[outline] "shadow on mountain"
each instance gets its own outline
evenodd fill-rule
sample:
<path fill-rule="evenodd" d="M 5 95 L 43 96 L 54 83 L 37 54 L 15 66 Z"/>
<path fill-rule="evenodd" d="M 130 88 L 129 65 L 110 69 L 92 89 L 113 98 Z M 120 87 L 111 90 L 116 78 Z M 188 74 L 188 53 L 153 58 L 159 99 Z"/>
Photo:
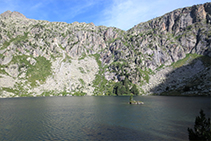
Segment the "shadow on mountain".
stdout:
<path fill-rule="evenodd" d="M 185 60 L 180 60 L 172 65 L 176 68 L 170 72 L 164 75 L 163 79 L 162 76 L 159 78 L 162 82 L 161 83 L 150 90 L 151 93 L 159 95 L 185 95 L 189 96 L 198 95 L 210 95 L 211 91 L 211 57 L 206 56 L 202 56 L 192 60 L 189 58 Z M 184 65 L 181 64 L 186 64 Z"/>

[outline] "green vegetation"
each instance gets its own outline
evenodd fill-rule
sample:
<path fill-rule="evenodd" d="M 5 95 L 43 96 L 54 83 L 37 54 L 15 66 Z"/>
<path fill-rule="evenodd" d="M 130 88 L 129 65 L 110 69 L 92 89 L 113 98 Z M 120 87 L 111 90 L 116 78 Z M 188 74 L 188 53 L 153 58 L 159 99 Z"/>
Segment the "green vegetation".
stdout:
<path fill-rule="evenodd" d="M 37 61 L 35 65 L 33 66 L 31 65 L 28 69 L 26 75 L 28 76 L 28 80 L 31 84 L 32 87 L 37 86 L 37 81 L 36 83 L 37 79 L 41 84 L 44 83 L 48 76 L 51 75 L 51 64 L 49 60 L 45 60 L 47 59 L 44 57 L 40 57 L 36 58 L 36 60 Z"/>
<path fill-rule="evenodd" d="M 211 139 L 211 132 L 210 127 L 211 129 L 210 122 L 210 118 L 206 118 L 204 113 L 202 109 L 200 112 L 200 116 L 197 116 L 195 120 L 195 122 L 194 129 L 192 129 L 188 128 L 189 138 L 190 141 L 195 140 L 206 141 L 210 141 Z"/>
<path fill-rule="evenodd" d="M 145 68 L 143 71 L 141 68 L 137 68 L 137 70 L 139 73 L 140 77 L 142 77 L 145 81 L 145 82 L 149 83 L 150 76 L 149 75 L 153 74 L 152 70 L 150 69 Z M 144 83 L 143 81 L 142 83 Z"/>
<path fill-rule="evenodd" d="M 93 92 L 97 94 L 101 93 L 105 93 L 106 89 L 108 88 L 105 88 L 109 85 L 107 85 L 108 81 L 104 78 L 106 77 L 100 73 L 99 73 L 95 75 L 95 78 L 93 82 L 93 87 L 95 87 L 95 92 Z"/>
<path fill-rule="evenodd" d="M 74 92 L 76 93 L 72 94 L 72 96 L 85 96 L 87 94 L 83 92 Z"/>
<path fill-rule="evenodd" d="M 4 74 L 8 75 L 8 74 L 4 69 L 5 66 L 4 65 L 0 65 L 0 74 Z"/>
<path fill-rule="evenodd" d="M 27 58 L 30 56 L 24 55 L 17 55 L 19 56 L 14 56 L 11 62 L 10 63 L 16 64 L 16 62 L 19 66 L 19 72 L 23 67 L 27 68 L 26 76 L 27 76 L 28 81 L 32 87 L 37 86 L 37 82 L 35 81 L 39 81 L 41 84 L 45 82 L 46 78 L 50 75 L 51 75 L 51 62 L 44 57 L 39 57 L 35 58 L 36 62 L 34 65 L 30 64 L 28 60 L 27 62 Z"/>
<path fill-rule="evenodd" d="M 13 41 L 15 45 L 16 44 L 22 41 L 25 41 L 28 37 L 27 38 L 28 34 L 28 31 L 26 34 L 25 32 L 23 36 L 19 35 L 15 38 L 10 39 L 9 41 L 5 41 L 3 44 L 2 50 L 3 49 L 4 49 L 9 46 Z"/>
<path fill-rule="evenodd" d="M 139 90 L 137 89 L 136 85 L 131 83 L 126 77 L 123 81 L 115 83 L 113 90 L 113 93 L 117 95 L 130 94 L 137 95 L 139 94 Z M 132 88 L 130 90 L 130 88 L 132 84 Z"/>
<path fill-rule="evenodd" d="M 134 84 L 130 90 L 131 93 L 135 95 L 138 95 L 139 94 L 139 90 L 137 88 L 135 84 Z"/>
<path fill-rule="evenodd" d="M 59 44 L 58 44 L 61 49 L 64 50 L 65 50 L 65 48 L 61 46 L 63 45 Z"/>
<path fill-rule="evenodd" d="M 46 91 L 42 93 L 41 96 L 49 96 L 54 92 L 50 91 Z"/>
<path fill-rule="evenodd" d="M 50 91 L 44 91 L 40 96 L 59 96 L 59 93 L 55 92 L 54 90 L 50 90 Z M 62 92 L 62 96 L 65 92 Z M 39 96 L 39 95 L 38 95 Z"/>
<path fill-rule="evenodd" d="M 99 54 L 95 54 L 92 56 L 94 56 L 99 68 L 98 74 L 95 75 L 95 79 L 93 81 L 93 87 L 95 87 L 94 93 L 97 95 L 100 94 L 104 94 L 105 92 L 106 87 L 105 89 L 105 87 L 107 83 L 107 80 L 106 80 L 104 75 L 103 74 L 105 68 L 102 68 L 100 59 L 100 55 Z"/>
<path fill-rule="evenodd" d="M 109 67 L 107 66 L 102 67 L 101 65 L 101 61 L 99 60 L 100 56 L 99 54 L 94 54 L 95 58 L 99 66 L 99 71 L 97 75 L 96 73 L 95 79 L 93 82 L 93 87 L 94 85 L 95 89 L 94 93 L 98 95 L 100 94 L 105 95 L 130 95 L 131 93 L 135 95 L 137 95 L 139 94 L 139 90 L 137 89 L 136 85 L 131 82 L 128 78 L 129 74 L 130 75 L 127 70 L 128 67 L 129 69 L 129 66 L 126 60 L 120 59 L 118 60 L 120 61 L 112 62 L 109 66 L 110 68 L 114 68 L 111 70 L 118 75 L 126 77 L 121 82 L 107 81 L 104 75 L 105 69 Z M 150 73 L 149 71 L 148 73 Z"/>
<path fill-rule="evenodd" d="M 140 105 L 145 104 L 141 101 L 137 101 L 133 99 L 133 95 L 130 95 L 130 99 L 129 104 L 142 104 Z"/>
<path fill-rule="evenodd" d="M 42 23 L 38 23 L 32 26 L 34 27 L 31 28 L 40 28 L 42 29 L 46 26 L 42 25 L 40 24 Z"/>
<path fill-rule="evenodd" d="M 113 93 L 117 95 L 117 96 L 120 95 L 126 94 L 130 94 L 129 88 L 128 85 L 124 85 L 120 82 L 117 82 L 114 87 L 113 89 Z"/>
<path fill-rule="evenodd" d="M 63 95 L 61 96 L 73 95 L 69 92 L 68 92 L 65 90 L 61 92 L 55 91 L 53 90 L 49 90 L 51 91 L 45 91 L 40 95 L 36 95 L 39 96 L 60 96 Z"/>
<path fill-rule="evenodd" d="M 110 39 L 109 41 L 106 42 L 109 44 L 114 42 L 120 39 L 118 38 L 114 39 Z"/>
<path fill-rule="evenodd" d="M 83 68 L 81 67 L 77 68 L 81 71 L 80 72 L 84 74 L 85 72 Z"/>
<path fill-rule="evenodd" d="M 166 65 L 162 64 L 157 68 L 155 69 L 158 71 L 160 70 Z"/>
<path fill-rule="evenodd" d="M 129 67 L 128 62 L 127 62 L 124 60 L 120 60 L 116 62 L 113 62 L 109 65 L 113 68 L 115 68 L 119 71 L 113 70 L 117 73 L 123 73 L 125 69 L 125 68 Z"/>
<path fill-rule="evenodd" d="M 193 25 L 190 25 L 186 27 L 187 30 L 191 30 L 192 26 Z"/>
<path fill-rule="evenodd" d="M 82 60 L 86 58 L 86 54 L 84 53 L 82 53 L 81 57 L 77 60 Z"/>
<path fill-rule="evenodd" d="M 29 66 L 28 67 L 32 64 L 28 63 L 30 62 L 26 60 L 28 59 L 26 58 L 31 57 L 33 56 L 21 55 L 16 55 L 18 56 L 13 56 L 12 61 L 11 60 L 10 64 L 19 64 L 20 66 L 20 68 L 25 66 Z"/>
<path fill-rule="evenodd" d="M 97 63 L 99 67 L 101 67 L 100 54 L 95 54 L 91 55 L 94 56 Z"/>
<path fill-rule="evenodd" d="M 30 95 L 27 91 L 27 90 L 22 87 L 25 85 L 27 85 L 27 82 L 23 83 L 19 82 L 19 83 L 16 82 L 14 89 L 15 87 L 15 91 L 16 89 L 18 93 L 14 93 L 20 97 L 27 97 L 25 96 Z"/>
<path fill-rule="evenodd" d="M 69 63 L 71 63 L 71 59 L 73 59 L 67 55 L 66 55 L 64 60 L 62 61 Z M 54 55 L 53 58 L 54 59 L 55 59 Z"/>
<path fill-rule="evenodd" d="M 2 90 L 16 94 L 20 93 L 18 92 L 20 91 L 10 88 L 2 87 Z"/>
<path fill-rule="evenodd" d="M 85 84 L 84 80 L 80 78 L 79 80 L 82 85 L 84 86 Z"/>
<path fill-rule="evenodd" d="M 94 93 L 96 94 L 94 95 L 127 95 L 131 93 L 129 89 L 130 86 L 131 88 L 131 82 L 127 82 L 129 81 L 128 79 L 123 82 L 114 83 L 116 82 L 106 80 L 105 76 L 104 75 L 105 69 L 109 66 L 106 66 L 102 67 L 100 59 L 100 55 L 98 54 L 96 54 L 92 56 L 94 56 L 99 67 L 99 71 L 98 74 L 95 75 L 95 80 L 93 82 L 93 87 L 95 87 Z M 125 75 L 124 71 L 124 67 L 128 65 L 125 60 L 121 60 L 121 62 L 113 62 L 110 66 L 114 67 L 121 71 L 116 72 L 118 73 L 122 73 L 120 74 Z M 130 84 L 127 84 L 128 83 Z"/>
<path fill-rule="evenodd" d="M 130 101 L 134 100 L 133 99 L 133 95 L 130 95 Z"/>
<path fill-rule="evenodd" d="M 14 88 L 10 88 L 2 87 L 2 89 L 0 91 L 1 94 L 3 90 L 4 91 L 9 92 L 14 94 L 13 98 L 14 97 L 16 96 L 23 97 L 32 97 L 32 95 L 31 94 L 26 92 L 23 88 L 24 87 L 17 86 L 19 87 Z"/>
<path fill-rule="evenodd" d="M 29 93 L 19 93 L 19 95 L 17 96 L 22 97 L 32 97 L 34 96 Z"/>
<path fill-rule="evenodd" d="M 172 64 L 173 68 L 178 68 L 184 65 L 189 63 L 193 60 L 199 57 L 201 57 L 201 55 L 195 54 L 186 54 L 186 57 L 180 60 L 179 60 L 176 62 Z"/>
<path fill-rule="evenodd" d="M 102 65 L 100 59 L 100 54 L 95 54 L 91 56 L 94 56 L 97 63 L 99 67 L 99 71 L 98 72 L 95 76 L 95 78 L 92 83 L 92 85 L 95 89 L 94 91 L 94 95 L 114 95 L 113 93 L 113 89 L 115 82 L 111 81 L 109 81 L 105 78 L 104 74 L 105 70 L 107 67 L 107 66 L 102 67 Z"/>
<path fill-rule="evenodd" d="M 184 35 L 179 35 L 175 37 L 175 40 L 181 39 L 180 38 Z"/>

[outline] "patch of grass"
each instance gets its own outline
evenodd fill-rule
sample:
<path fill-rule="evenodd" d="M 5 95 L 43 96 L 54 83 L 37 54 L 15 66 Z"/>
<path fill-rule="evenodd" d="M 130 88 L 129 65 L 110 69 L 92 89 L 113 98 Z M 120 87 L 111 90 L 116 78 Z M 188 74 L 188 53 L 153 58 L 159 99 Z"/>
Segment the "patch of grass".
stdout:
<path fill-rule="evenodd" d="M 86 54 L 84 52 L 78 60 L 82 60 L 86 58 Z"/>
<path fill-rule="evenodd" d="M 33 95 L 26 93 L 23 93 L 19 94 L 19 97 L 33 97 Z"/>
<path fill-rule="evenodd" d="M 164 64 L 162 64 L 157 68 L 156 69 L 157 71 L 161 70 L 164 66 Z"/>
<path fill-rule="evenodd" d="M 59 93 L 63 95 L 61 96 L 73 95 L 71 93 L 64 90 L 65 91 L 63 91 Z"/>
<path fill-rule="evenodd" d="M 128 42 L 123 42 L 123 43 L 126 47 L 130 47 L 129 46 Z"/>
<path fill-rule="evenodd" d="M 99 71 L 98 72 L 95 76 L 95 78 L 92 83 L 94 85 L 91 85 L 95 88 L 94 93 L 94 95 L 98 95 L 100 94 L 104 95 L 104 94 L 106 95 L 107 94 L 109 95 L 112 91 L 113 87 L 111 90 L 112 83 L 111 85 L 107 80 L 104 75 L 104 72 L 107 66 L 102 67 L 100 59 L 100 54 L 95 54 L 91 56 L 94 56 L 97 63 L 99 67 Z"/>
<path fill-rule="evenodd" d="M 19 94 L 19 91 L 11 88 L 3 87 L 2 86 L 2 90 L 16 94 L 16 95 Z"/>
<path fill-rule="evenodd" d="M 155 74 L 155 72 L 153 72 L 149 67 L 148 70 L 150 74 Z"/>
<path fill-rule="evenodd" d="M 37 84 L 36 80 L 38 80 L 41 84 L 44 83 L 48 76 L 51 75 L 51 64 L 52 66 L 51 62 L 44 57 L 39 57 L 35 59 L 37 60 L 35 61 L 37 61 L 35 65 L 34 66 L 30 66 L 27 71 L 26 75 L 28 76 L 28 80 L 31 84 L 32 87 L 37 86 Z"/>
<path fill-rule="evenodd" d="M 97 93 L 101 92 L 99 93 L 103 93 L 105 91 L 106 87 L 107 81 L 104 76 L 103 74 L 102 76 L 102 74 L 98 72 L 99 73 L 95 75 L 95 79 L 93 81 L 93 87 L 95 87 L 95 92 Z"/>
<path fill-rule="evenodd" d="M 28 66 L 28 67 L 32 64 L 30 64 L 28 60 L 27 62 L 27 58 L 32 56 L 22 55 L 16 55 L 18 56 L 13 56 L 12 61 L 9 63 L 16 64 L 20 64 L 18 65 L 23 64 L 24 64 Z"/>
<path fill-rule="evenodd" d="M 83 68 L 81 67 L 77 68 L 81 71 L 80 72 L 84 74 L 85 72 Z"/>
<path fill-rule="evenodd" d="M 186 27 L 187 30 L 191 30 L 192 26 L 193 25 L 190 25 Z"/>
<path fill-rule="evenodd" d="M 95 54 L 91 56 L 94 56 L 97 63 L 99 67 L 101 67 L 100 54 Z"/>
<path fill-rule="evenodd" d="M 184 65 L 189 63 L 193 60 L 199 57 L 201 57 L 201 55 L 195 54 L 186 54 L 186 57 L 180 60 L 179 60 L 171 65 L 173 68 L 178 68 L 183 66 Z"/>
<path fill-rule="evenodd" d="M 6 67 L 2 65 L 0 65 L 0 74 L 3 74 L 8 75 L 8 73 L 3 69 L 1 69 Z"/>
<path fill-rule="evenodd" d="M 61 49 L 64 50 L 66 49 L 64 48 L 63 48 L 61 44 L 58 44 Z"/>
<path fill-rule="evenodd" d="M 64 60 L 62 61 L 64 62 L 71 63 L 71 59 L 72 59 L 70 56 L 66 55 Z M 55 56 L 54 59 L 55 61 Z"/>
<path fill-rule="evenodd" d="M 49 96 L 54 94 L 56 92 L 52 91 L 45 91 L 40 95 L 43 96 Z"/>
<path fill-rule="evenodd" d="M 19 91 L 18 92 L 17 95 L 21 97 L 25 97 L 31 95 L 27 92 L 28 91 L 23 88 L 23 85 L 27 85 L 27 82 L 24 83 L 24 84 L 20 82 L 18 83 L 16 82 L 15 86 L 15 90 Z"/>
<path fill-rule="evenodd" d="M 148 71 L 146 67 L 145 70 L 143 70 L 140 68 L 138 68 L 139 73 L 144 80 L 148 83 L 149 83 L 150 76 L 149 75 L 153 73 L 153 72 L 149 70 Z"/>
<path fill-rule="evenodd" d="M 15 45 L 16 44 L 27 39 L 28 37 L 27 38 L 28 34 L 28 31 L 26 34 L 25 32 L 23 36 L 19 35 L 15 38 L 10 39 L 9 41 L 5 41 L 3 44 L 2 49 L 4 49 L 8 47 L 13 41 Z"/>
<path fill-rule="evenodd" d="M 72 94 L 72 96 L 85 96 L 87 94 L 83 92 L 74 92 L 76 93 Z"/>
<path fill-rule="evenodd" d="M 82 85 L 86 85 L 85 84 L 84 80 L 80 78 L 79 80 Z"/>
<path fill-rule="evenodd" d="M 3 87 L 2 89 L 3 91 L 10 92 L 16 95 L 16 96 L 23 97 L 32 97 L 32 95 L 28 93 L 21 87 L 19 87 L 20 89 L 15 88 L 17 89 L 15 89 Z"/>
<path fill-rule="evenodd" d="M 175 40 L 181 39 L 180 38 L 184 35 L 179 35 L 175 37 Z"/>

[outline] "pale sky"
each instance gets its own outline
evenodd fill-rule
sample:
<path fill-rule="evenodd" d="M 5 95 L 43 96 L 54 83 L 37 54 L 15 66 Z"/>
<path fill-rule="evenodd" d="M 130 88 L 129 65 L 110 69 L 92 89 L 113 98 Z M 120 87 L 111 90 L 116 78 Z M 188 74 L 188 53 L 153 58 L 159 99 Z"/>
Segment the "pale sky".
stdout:
<path fill-rule="evenodd" d="M 0 0 L 0 14 L 8 10 L 13 11 L 17 11 L 25 15 L 27 18 L 39 20 L 45 20 L 53 22 L 54 21 L 71 23 L 75 21 L 88 23 L 92 22 L 96 25 L 113 26 L 125 30 L 127 30 L 131 28 L 135 25 L 141 22 L 145 22 L 156 17 L 162 16 L 164 14 L 179 8 L 181 8 L 198 4 L 202 4 L 207 2 L 211 2 L 211 1 L 207 0 Z"/>

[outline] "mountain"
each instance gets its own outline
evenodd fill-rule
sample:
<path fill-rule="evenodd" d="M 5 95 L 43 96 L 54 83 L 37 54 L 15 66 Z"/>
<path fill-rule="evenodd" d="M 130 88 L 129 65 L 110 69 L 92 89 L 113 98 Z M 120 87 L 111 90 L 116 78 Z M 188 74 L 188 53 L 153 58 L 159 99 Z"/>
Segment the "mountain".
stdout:
<path fill-rule="evenodd" d="M 70 24 L 62 22 L 52 22 L 29 19 L 19 12 L 6 11 L 0 15 L 0 97 L 38 96 L 65 95 L 106 95 L 139 94 L 146 95 L 150 94 L 165 95 L 210 95 L 211 91 L 211 3 L 205 3 L 175 10 L 160 17 L 141 23 L 126 31 L 114 27 L 96 26 L 92 23 L 81 23 L 75 22 Z"/>

